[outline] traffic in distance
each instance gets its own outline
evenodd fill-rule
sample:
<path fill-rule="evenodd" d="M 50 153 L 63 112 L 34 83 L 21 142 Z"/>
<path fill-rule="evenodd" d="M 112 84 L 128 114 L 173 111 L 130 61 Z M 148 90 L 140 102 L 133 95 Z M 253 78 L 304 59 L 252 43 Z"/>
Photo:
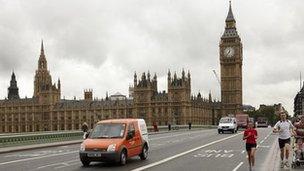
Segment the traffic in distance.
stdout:
<path fill-rule="evenodd" d="M 81 162 L 84 167 L 88 167 L 91 162 L 101 162 L 116 163 L 120 165 L 124 165 L 127 163 L 127 159 L 137 156 L 142 160 L 146 160 L 148 156 L 149 150 L 149 141 L 147 127 L 144 119 L 112 119 L 108 120 L 99 121 L 92 130 L 84 133 L 84 141 L 80 144 L 79 157 Z M 248 114 L 237 114 L 236 117 L 230 115 L 223 117 L 219 120 L 218 129 L 218 134 L 225 133 L 237 133 L 237 130 L 247 128 L 248 123 L 255 123 L 253 118 L 249 118 Z M 169 125 L 167 129 L 171 130 L 171 125 Z M 189 129 L 191 129 L 191 124 L 189 124 Z"/>

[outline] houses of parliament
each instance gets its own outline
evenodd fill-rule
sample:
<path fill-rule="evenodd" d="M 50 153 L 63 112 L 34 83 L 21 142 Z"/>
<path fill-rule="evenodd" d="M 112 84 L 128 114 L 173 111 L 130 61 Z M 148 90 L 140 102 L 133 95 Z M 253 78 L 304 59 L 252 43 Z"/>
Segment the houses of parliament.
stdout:
<path fill-rule="evenodd" d="M 32 98 L 20 98 L 18 89 L 16 75 L 12 72 L 7 98 L 0 100 L 0 133 L 23 132 L 48 131 L 69 130 L 79 130 L 85 121 L 92 128 L 97 121 L 112 118 L 144 118 L 149 126 L 156 122 L 157 125 L 178 124 L 186 124 L 190 122 L 194 125 L 197 124 L 216 124 L 219 118 L 224 115 L 240 113 L 242 109 L 242 43 L 236 29 L 236 22 L 234 18 L 230 3 L 228 15 L 225 22 L 226 26 L 223 34 L 220 39 L 219 46 L 219 57 L 221 73 L 221 101 L 217 101 L 213 100 L 210 92 L 208 98 L 203 98 L 199 92 L 196 96 L 192 96 L 191 89 L 191 75 L 189 71 L 186 73 L 183 69 L 180 75 L 168 71 L 167 80 L 167 91 L 158 92 L 157 75 L 151 76 L 149 72 L 140 75 L 134 74 L 134 84 L 129 89 L 130 98 L 120 94 L 116 94 L 100 99 L 93 99 L 93 90 L 84 90 L 84 97 L 80 100 L 73 99 L 69 100 L 65 99 L 61 99 L 61 84 L 59 79 L 56 84 L 52 79 L 48 66 L 43 43 L 42 41 L 38 65 L 34 79 L 34 92 Z"/>

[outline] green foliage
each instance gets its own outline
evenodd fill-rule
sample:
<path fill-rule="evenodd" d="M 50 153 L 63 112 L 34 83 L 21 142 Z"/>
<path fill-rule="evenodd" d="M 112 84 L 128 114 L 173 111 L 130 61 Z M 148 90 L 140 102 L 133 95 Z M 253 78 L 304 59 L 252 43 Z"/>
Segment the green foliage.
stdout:
<path fill-rule="evenodd" d="M 275 113 L 275 109 L 274 106 L 266 106 L 264 107 L 258 109 L 258 110 L 247 112 L 245 113 L 249 114 L 249 116 L 254 118 L 255 120 L 259 117 L 266 117 L 268 120 L 269 124 L 274 125 L 277 121 L 278 119 Z"/>

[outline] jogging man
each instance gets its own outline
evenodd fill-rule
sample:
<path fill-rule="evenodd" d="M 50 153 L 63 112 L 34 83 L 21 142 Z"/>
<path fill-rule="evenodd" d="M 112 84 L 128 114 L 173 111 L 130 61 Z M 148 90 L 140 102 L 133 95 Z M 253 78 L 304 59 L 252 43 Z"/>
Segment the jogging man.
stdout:
<path fill-rule="evenodd" d="M 290 165 L 288 161 L 289 155 L 290 142 L 291 134 L 292 132 L 294 135 L 294 128 L 296 128 L 292 125 L 291 121 L 286 119 L 286 115 L 285 112 L 281 112 L 280 115 L 280 121 L 277 122 L 274 127 L 273 132 L 275 133 L 279 133 L 279 135 L 278 140 L 281 153 L 281 162 L 280 167 L 283 168 L 284 168 L 284 164 L 286 167 L 290 167 Z M 285 162 L 284 159 L 284 148 L 286 153 L 285 156 Z M 288 144 L 287 146 L 285 145 Z"/>

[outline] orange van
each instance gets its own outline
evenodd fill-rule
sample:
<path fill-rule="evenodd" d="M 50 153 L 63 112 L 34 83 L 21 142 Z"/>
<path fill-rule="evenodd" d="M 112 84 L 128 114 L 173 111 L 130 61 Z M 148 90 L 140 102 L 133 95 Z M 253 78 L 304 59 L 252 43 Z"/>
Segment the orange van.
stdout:
<path fill-rule="evenodd" d="M 139 156 L 141 160 L 145 160 L 148 156 L 149 145 L 148 138 L 148 133 L 146 124 L 143 119 L 112 119 L 110 120 L 105 120 L 98 122 L 92 131 L 84 141 L 81 145 L 79 153 L 80 159 L 84 167 L 85 166 L 89 166 L 90 162 L 94 161 L 111 162 L 117 162 L 121 164 L 121 165 L 125 165 L 128 158 L 136 156 Z"/>

